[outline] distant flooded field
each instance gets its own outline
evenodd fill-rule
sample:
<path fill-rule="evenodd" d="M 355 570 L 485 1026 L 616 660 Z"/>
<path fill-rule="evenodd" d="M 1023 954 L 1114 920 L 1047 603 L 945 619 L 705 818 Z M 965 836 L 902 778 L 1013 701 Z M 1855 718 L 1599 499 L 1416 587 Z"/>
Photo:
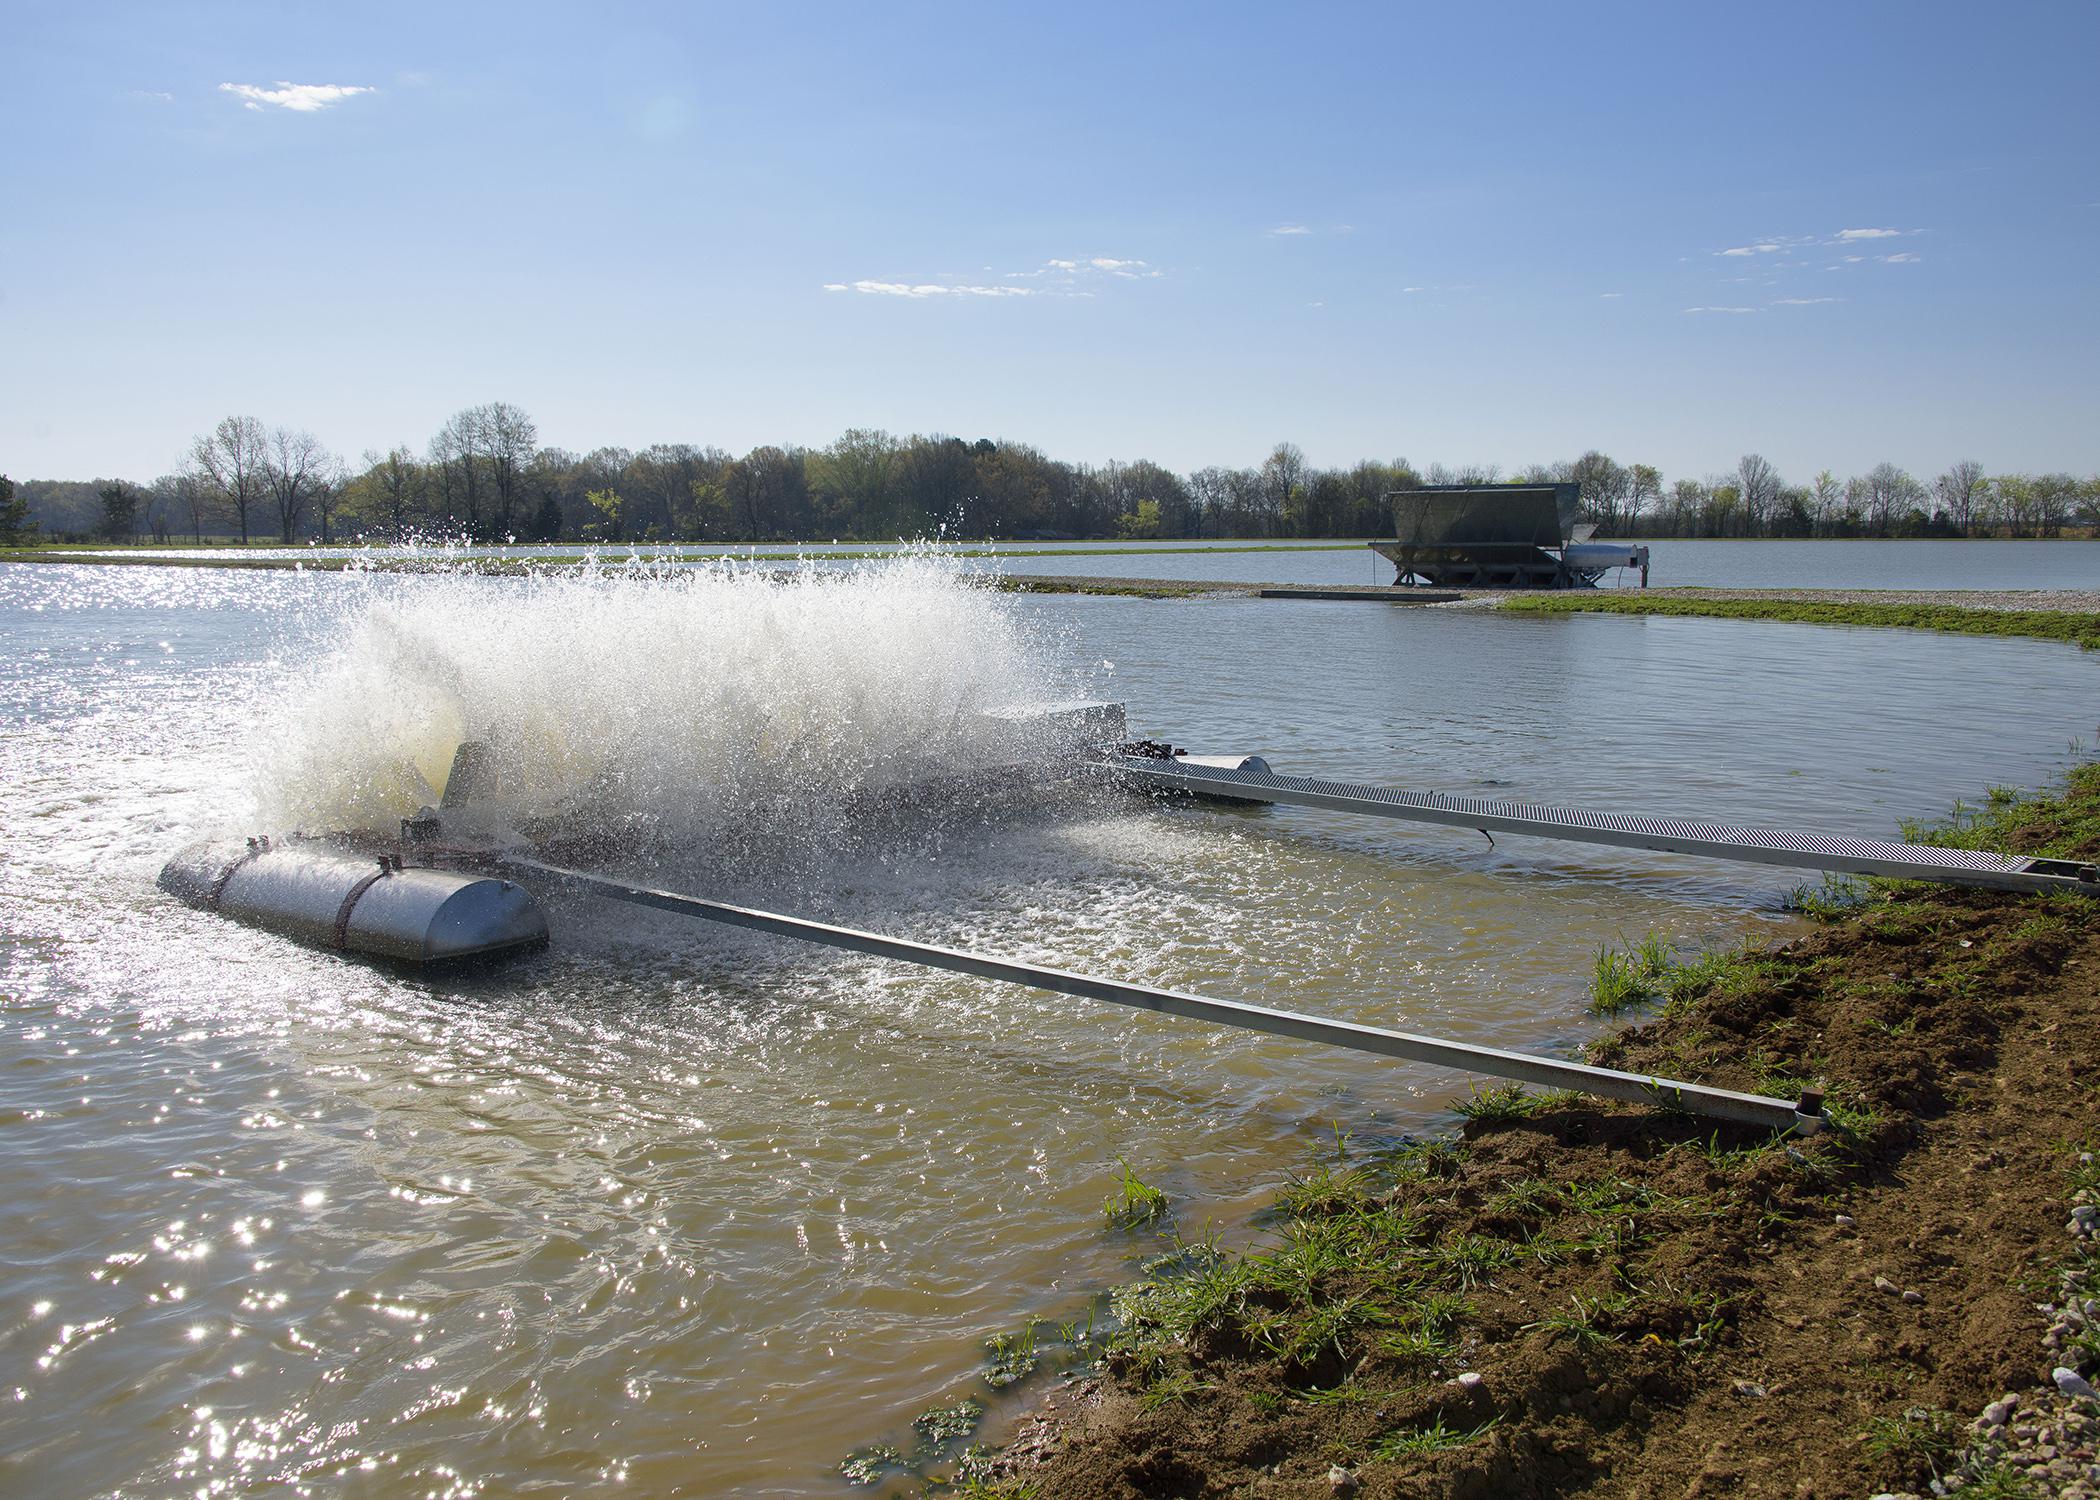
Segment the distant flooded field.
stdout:
<path fill-rule="evenodd" d="M 403 763 L 442 762 L 454 740 L 496 724 L 548 768 L 529 796 L 591 799 L 639 873 L 686 890 L 1104 974 L 1515 1048 L 1565 1052 L 1594 1031 L 1584 988 L 1597 946 L 1654 932 L 1693 949 L 1787 934 L 1788 872 L 1347 820 L 1308 810 L 1217 812 L 1074 792 L 855 820 L 836 791 L 908 783 L 912 749 L 984 705 L 1092 694 L 1128 703 L 1132 731 L 1201 750 L 1262 752 L 1279 772 L 1883 837 L 1990 788 L 2044 783 L 2100 724 L 2100 658 L 2051 643 L 1743 622 L 1004 595 L 966 585 L 982 561 L 834 564 L 792 584 L 712 569 L 540 580 L 0 565 L 0 1027 L 0 1189 L 14 1209 L 0 1233 L 0 1490 L 18 1494 L 531 1494 L 621 1485 L 632 1494 L 842 1495 L 841 1459 L 877 1444 L 921 1448 L 920 1412 L 981 1401 L 989 1436 L 1014 1399 L 988 1384 L 985 1342 L 1037 1319 L 1078 1321 L 1164 1241 L 1102 1220 L 1120 1162 L 1168 1194 L 1179 1232 L 1245 1236 L 1249 1206 L 1337 1130 L 1366 1141 L 1424 1128 L 1467 1089 L 1464 1079 L 577 902 L 554 902 L 551 949 L 489 974 L 432 978 L 339 959 L 185 909 L 153 887 L 161 861 L 192 837 L 393 816 Z M 1654 543 L 1657 581 L 1860 587 L 2100 587 L 2100 548 L 2077 543 Z M 1371 582 L 1357 552 L 1105 556 L 1073 548 L 1074 572 Z"/>
<path fill-rule="evenodd" d="M 1648 542 L 1654 557 L 1651 582 L 1657 586 L 1850 589 L 2100 589 L 2100 541 L 1972 540 L 1660 540 Z M 960 568 L 1029 574 L 1158 577 L 1226 582 L 1356 585 L 1389 584 L 1395 570 L 1363 542 L 1191 540 L 1171 542 L 953 543 L 930 549 L 952 554 Z M 920 543 L 907 547 L 849 543 L 787 543 L 731 547 L 644 544 L 587 546 L 567 544 L 459 547 L 445 550 L 456 557 L 573 557 L 591 552 L 609 562 L 692 556 L 806 558 L 821 565 L 850 566 L 854 559 L 839 555 L 930 550 Z M 177 549 L 167 555 L 185 557 L 338 559 L 388 556 L 398 549 L 259 545 L 248 548 Z M 1638 573 L 1625 569 L 1604 577 L 1604 587 L 1638 587 Z M 152 555 L 154 548 L 126 549 L 122 553 Z"/>

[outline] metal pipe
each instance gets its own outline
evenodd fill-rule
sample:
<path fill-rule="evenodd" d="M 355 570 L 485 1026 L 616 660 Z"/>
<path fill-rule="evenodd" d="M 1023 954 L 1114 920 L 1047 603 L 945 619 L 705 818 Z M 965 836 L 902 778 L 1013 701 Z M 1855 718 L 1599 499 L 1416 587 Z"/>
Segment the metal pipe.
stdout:
<path fill-rule="evenodd" d="M 1744 1124 L 1812 1133 L 1822 1125 L 1820 1095 L 1808 1094 L 1798 1102 L 1519 1053 L 1107 979 L 911 941 L 620 882 L 605 877 L 520 857 L 507 857 L 502 863 L 518 873 L 538 876 L 588 894 L 737 927 L 1069 995 L 1386 1056 L 1617 1099 L 1653 1104 Z"/>

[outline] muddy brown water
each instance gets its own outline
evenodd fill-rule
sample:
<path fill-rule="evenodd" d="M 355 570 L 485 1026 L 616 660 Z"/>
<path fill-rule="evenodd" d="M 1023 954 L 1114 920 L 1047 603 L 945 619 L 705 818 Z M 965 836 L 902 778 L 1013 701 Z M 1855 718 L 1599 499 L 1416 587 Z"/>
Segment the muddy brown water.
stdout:
<path fill-rule="evenodd" d="M 1107 1229 L 1099 1210 L 1121 1160 L 1169 1194 L 1181 1232 L 1245 1236 L 1252 1207 L 1324 1135 L 1371 1139 L 1432 1126 L 1465 1079 L 678 924 L 650 913 L 559 903 L 550 952 L 490 975 L 430 979 L 313 953 L 172 905 L 151 882 L 172 847 L 247 813 L 298 682 L 374 608 L 408 597 L 468 620 L 516 582 L 0 567 L 0 1025 L 0 1193 L 0 1488 L 19 1494 L 543 1493 L 620 1483 L 632 1494 L 834 1495 L 849 1451 L 913 1441 L 912 1416 L 963 1399 L 988 1400 L 983 1341 L 1033 1318 L 1080 1319 L 1160 1241 Z M 1323 605 L 1021 597 L 996 606 L 1050 676 L 1129 702 L 1134 730 L 1207 750 L 1260 750 L 1283 772 L 1880 835 L 1998 785 L 2041 783 L 2094 728 L 2100 661 L 2063 645 L 1723 621 L 1596 618 L 1534 620 Z M 1583 985 L 1597 945 L 1654 931 L 1691 948 L 1789 932 L 1787 872 L 1365 824 L 1305 811 L 1228 813 L 1080 800 L 905 824 L 823 858 L 776 862 L 688 848 L 664 879 L 916 937 L 1510 1047 L 1565 1051 L 1593 1032 Z M 682 660 L 645 651 L 658 733 L 678 740 Z M 744 684 L 750 703 L 819 692 L 825 674 L 786 649 L 772 678 Z"/>

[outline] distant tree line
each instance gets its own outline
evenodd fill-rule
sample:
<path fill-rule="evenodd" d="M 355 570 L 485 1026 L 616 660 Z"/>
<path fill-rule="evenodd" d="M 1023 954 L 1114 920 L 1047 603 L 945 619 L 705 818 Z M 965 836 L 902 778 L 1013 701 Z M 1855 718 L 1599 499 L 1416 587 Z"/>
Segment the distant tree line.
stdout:
<path fill-rule="evenodd" d="M 1344 469 L 1313 468 L 1294 444 L 1279 444 L 1258 467 L 1175 473 L 1146 460 L 1088 465 L 1061 462 L 1024 443 L 851 429 L 825 448 L 761 446 L 737 458 L 717 447 L 672 444 L 576 452 L 540 444 L 535 423 L 523 410 L 501 401 L 457 412 L 420 451 L 403 444 L 347 464 L 309 433 L 231 415 L 194 440 L 177 469 L 153 481 L 0 481 L 0 545 L 43 536 L 120 540 L 266 536 L 282 542 L 422 538 L 516 541 L 762 543 L 931 537 L 1007 539 L 1373 537 L 1391 532 L 1387 494 L 1422 484 L 1564 481 L 1580 486 L 1583 515 L 1605 537 L 2048 537 L 2100 525 L 2100 479 L 2065 474 L 1991 474 L 1967 460 L 1926 482 L 1887 462 L 1863 475 L 1789 483 L 1760 455 L 1745 455 L 1729 474 L 1667 481 L 1657 468 L 1589 452 L 1574 460 L 1515 471 L 1369 460 Z"/>

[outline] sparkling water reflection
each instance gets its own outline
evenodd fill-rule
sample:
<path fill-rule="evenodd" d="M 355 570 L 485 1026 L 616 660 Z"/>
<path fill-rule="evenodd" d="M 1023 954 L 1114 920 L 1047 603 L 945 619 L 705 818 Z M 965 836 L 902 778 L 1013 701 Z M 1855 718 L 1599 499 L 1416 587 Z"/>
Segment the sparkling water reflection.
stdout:
<path fill-rule="evenodd" d="M 0 1488 L 12 1493 L 533 1494 L 621 1482 L 637 1493 L 833 1494 L 848 1450 L 908 1434 L 914 1411 L 983 1391 L 981 1341 L 1032 1316 L 1073 1317 L 1156 1242 L 1104 1232 L 1098 1206 L 1119 1157 L 1170 1193 L 1185 1231 L 1241 1232 L 1246 1206 L 1334 1127 L 1367 1138 L 1420 1126 L 1464 1085 L 1451 1077 L 714 931 L 592 902 L 557 903 L 550 951 L 499 973 L 439 980 L 344 962 L 186 910 L 152 888 L 159 861 L 187 836 L 247 816 L 253 767 L 288 731 L 285 706 L 365 609 L 456 587 L 466 608 L 512 582 L 0 567 L 1 1017 L 0 1189 L 15 1208 L 0 1239 Z M 2095 660 L 2065 646 L 1698 620 L 1529 620 L 1332 606 L 1052 598 L 1008 601 L 1028 649 L 1131 704 L 1134 729 L 1206 748 L 1262 750 L 1284 771 L 1882 834 L 1992 785 L 2042 782 L 2095 723 Z M 1309 811 L 1234 813 L 1084 803 L 897 828 L 822 865 L 715 864 L 688 850 L 662 879 L 918 937 L 1506 1045 L 1561 1049 L 1585 1036 L 1582 977 L 1597 943 L 1654 929 L 1690 946 L 1785 930 L 1782 872 L 1363 825 Z"/>

